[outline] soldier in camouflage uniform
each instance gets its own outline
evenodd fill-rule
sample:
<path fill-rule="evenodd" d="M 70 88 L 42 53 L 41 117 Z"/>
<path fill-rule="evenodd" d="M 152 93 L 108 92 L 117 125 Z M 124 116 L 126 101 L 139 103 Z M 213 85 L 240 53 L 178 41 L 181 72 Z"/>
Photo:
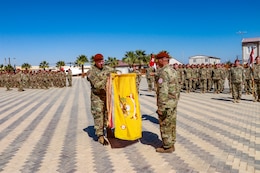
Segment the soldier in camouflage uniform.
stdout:
<path fill-rule="evenodd" d="M 252 94 L 252 70 L 248 64 L 247 62 L 244 66 L 245 81 L 244 86 L 244 90 L 247 95 Z"/>
<path fill-rule="evenodd" d="M 197 88 L 198 78 L 198 69 L 196 65 L 194 63 L 192 66 L 192 91 L 195 92 Z"/>
<path fill-rule="evenodd" d="M 221 94 L 224 90 L 224 86 L 225 80 L 227 76 L 227 74 L 228 74 L 224 64 L 222 64 L 221 63 L 220 68 L 222 72 L 221 73 L 220 88 L 220 89 Z"/>
<path fill-rule="evenodd" d="M 172 65 L 174 66 L 173 67 L 177 73 L 177 77 L 179 85 L 179 89 L 178 87 L 179 91 L 178 92 L 179 94 L 177 96 L 178 101 L 180 97 L 180 92 L 182 88 L 181 88 L 183 84 L 184 78 L 183 71 L 180 67 L 179 69 L 179 65 L 176 63 Z"/>
<path fill-rule="evenodd" d="M 158 70 L 157 75 L 158 79 L 157 84 L 158 87 L 157 92 L 157 105 L 158 107 L 157 112 L 159 119 L 160 129 L 162 141 L 163 144 L 162 147 L 156 149 L 156 152 L 165 153 L 171 153 L 176 150 L 175 149 L 174 145 L 176 140 L 176 127 L 177 107 L 179 90 L 177 73 L 173 68 L 169 66 L 169 56 L 166 52 L 162 52 L 157 55 L 157 56 L 158 61 L 157 62 L 160 67 Z"/>
<path fill-rule="evenodd" d="M 213 84 L 212 76 L 213 72 L 213 68 L 211 64 L 207 64 L 206 66 L 207 70 L 207 92 L 211 91 Z"/>
<path fill-rule="evenodd" d="M 253 73 L 254 85 L 254 91 L 252 92 L 255 92 L 254 103 L 255 101 L 260 102 L 260 56 L 257 56 L 255 59 L 256 63 L 254 64 L 252 69 Z"/>
<path fill-rule="evenodd" d="M 140 71 L 137 69 L 136 65 L 133 65 L 133 71 L 131 72 L 136 73 L 136 87 L 139 94 L 139 87 L 141 80 L 141 76 L 142 78 L 141 74 L 142 75 Z"/>
<path fill-rule="evenodd" d="M 12 79 L 12 73 L 10 71 L 6 71 L 8 72 L 5 72 L 4 77 L 4 84 L 5 82 L 6 91 L 10 91 L 11 89 L 10 90 L 11 86 L 12 81 L 11 83 Z"/>
<path fill-rule="evenodd" d="M 1 69 L 0 74 L 0 87 L 3 87 L 4 85 L 4 74 L 3 76 L 4 73 Z"/>
<path fill-rule="evenodd" d="M 200 78 L 199 76 L 200 80 L 200 87 L 201 93 L 205 93 L 207 89 L 207 69 L 204 64 L 201 64 L 201 67 L 199 71 L 199 74 Z"/>
<path fill-rule="evenodd" d="M 154 85 L 153 87 L 154 83 L 154 75 L 153 75 L 155 71 L 154 67 L 151 66 L 151 67 L 146 68 L 146 77 L 148 85 L 148 90 L 149 92 L 153 90 L 154 90 Z"/>
<path fill-rule="evenodd" d="M 232 87 L 232 91 L 234 99 L 233 102 L 235 103 L 239 103 L 240 99 L 241 101 L 242 91 L 242 86 L 244 79 L 244 70 L 242 66 L 240 66 L 240 63 L 238 59 L 236 60 L 235 61 L 234 68 L 233 66 L 230 70 L 230 75 Z"/>
<path fill-rule="evenodd" d="M 189 93 L 191 91 L 192 87 L 192 73 L 193 71 L 189 64 L 188 65 L 187 63 L 186 68 L 184 71 L 185 85 L 186 93 Z"/>
<path fill-rule="evenodd" d="M 69 68 L 68 70 L 67 77 L 68 82 L 68 86 L 71 87 L 72 87 L 72 72 Z"/>
<path fill-rule="evenodd" d="M 16 74 L 16 82 L 17 80 L 18 91 L 24 91 L 23 87 L 24 83 L 24 75 L 23 71 L 19 70 L 18 70 Z"/>
<path fill-rule="evenodd" d="M 98 137 L 99 144 L 100 143 L 104 145 L 109 145 L 108 141 L 104 136 L 104 128 L 107 128 L 107 124 L 108 118 L 106 103 L 106 84 L 108 75 L 112 72 L 114 72 L 114 69 L 108 66 L 104 66 L 104 62 L 103 55 L 101 54 L 95 54 L 94 59 L 95 63 L 87 73 L 87 80 L 90 82 L 91 86 L 91 112 L 93 116 L 94 120 L 94 123 L 95 133 Z"/>
<path fill-rule="evenodd" d="M 214 93 L 219 94 L 221 89 L 221 82 L 222 70 L 220 68 L 220 64 L 216 64 L 215 67 L 212 72 L 212 77 L 214 85 Z"/>

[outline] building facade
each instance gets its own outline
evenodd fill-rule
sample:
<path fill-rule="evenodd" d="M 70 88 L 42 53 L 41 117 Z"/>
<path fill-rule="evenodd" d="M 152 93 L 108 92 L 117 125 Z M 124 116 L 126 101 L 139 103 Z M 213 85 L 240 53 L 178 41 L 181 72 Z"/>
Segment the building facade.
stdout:
<path fill-rule="evenodd" d="M 201 55 L 197 55 L 195 56 L 189 57 L 189 64 L 203 64 L 201 63 L 208 64 L 216 64 L 220 63 L 220 58 L 209 56 Z"/>
<path fill-rule="evenodd" d="M 247 63 L 249 60 L 250 54 L 253 48 L 254 50 L 254 59 L 257 56 L 259 56 L 260 46 L 260 38 L 245 38 L 243 39 L 242 40 L 242 59 L 243 63 Z"/>

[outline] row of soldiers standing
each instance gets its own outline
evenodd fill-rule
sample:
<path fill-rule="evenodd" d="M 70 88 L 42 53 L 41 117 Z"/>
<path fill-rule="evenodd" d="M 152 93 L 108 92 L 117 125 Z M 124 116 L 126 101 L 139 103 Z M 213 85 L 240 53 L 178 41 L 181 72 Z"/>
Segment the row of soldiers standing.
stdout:
<path fill-rule="evenodd" d="M 175 63 L 177 64 L 173 64 L 173 68 L 177 71 L 178 75 L 178 80 L 182 91 L 186 91 L 187 93 L 194 92 L 198 89 L 201 89 L 201 93 L 203 93 L 208 92 L 212 90 L 214 85 L 215 93 L 219 93 L 223 91 L 224 89 L 224 83 L 225 79 L 227 76 L 227 72 L 225 68 L 224 69 L 222 65 L 217 64 L 215 69 L 213 65 L 209 64 L 203 65 L 205 64 L 193 65 L 188 64 L 186 65 L 179 64 Z M 149 91 L 154 90 L 153 85 L 154 80 L 154 76 L 150 75 L 150 74 L 156 70 L 152 67 L 148 67 L 147 70 L 146 76 L 148 85 L 148 89 Z"/>
<path fill-rule="evenodd" d="M 235 97 L 236 102 L 241 99 L 242 88 L 246 94 L 254 94 L 254 101 L 260 101 L 260 89 L 258 89 L 258 83 L 260 79 L 260 66 L 259 68 L 260 61 L 258 64 L 259 55 L 256 59 L 256 62 L 252 68 L 246 63 L 243 67 L 238 63 L 242 70 L 241 75 L 235 75 L 232 73 L 232 69 L 236 69 L 236 60 L 234 64 L 226 65 L 228 64 L 214 64 L 216 65 L 208 64 L 196 64 L 198 65 L 192 64 L 193 65 L 188 64 L 184 65 L 180 64 L 173 64 L 173 68 L 177 71 L 178 75 L 178 79 L 180 86 L 180 90 L 187 93 L 194 92 L 199 89 L 201 93 L 211 92 L 212 90 L 216 94 L 222 93 L 224 90 L 225 81 L 227 78 L 229 87 L 229 91 L 232 95 L 233 99 Z M 146 68 L 146 77 L 148 85 L 148 91 L 155 90 L 154 80 L 154 76 L 149 74 L 153 73 L 157 70 L 153 67 Z M 234 84 L 239 82 L 241 83 L 240 94 L 236 94 L 238 90 L 234 88 Z"/>
<path fill-rule="evenodd" d="M 71 87 L 72 85 L 72 73 L 69 69 L 67 74 L 63 71 L 52 71 L 40 70 L 36 71 L 22 70 L 24 71 L 17 69 L 19 70 L 13 71 L 1 71 L 0 74 L 0 87 L 6 87 L 7 91 L 10 91 L 12 87 L 13 88 L 18 88 L 18 91 L 24 91 L 24 88 L 39 89 L 47 89 L 51 87 L 56 87 L 60 88 L 65 87 L 67 86 L 66 79 L 68 82 L 68 86 Z"/>

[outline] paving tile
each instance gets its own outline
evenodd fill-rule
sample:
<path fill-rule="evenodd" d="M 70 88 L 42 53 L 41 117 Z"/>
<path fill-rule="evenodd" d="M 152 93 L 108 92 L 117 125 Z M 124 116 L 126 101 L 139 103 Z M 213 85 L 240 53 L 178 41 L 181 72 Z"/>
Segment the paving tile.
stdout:
<path fill-rule="evenodd" d="M 143 137 L 139 140 L 130 144 L 115 139 L 113 145 L 105 147 L 99 144 L 94 134 L 93 119 L 90 109 L 90 86 L 85 78 L 73 77 L 73 88 L 50 88 L 49 90 L 29 89 L 21 93 L 14 90 L 6 93 L 5 88 L 0 88 L 0 173 L 21 172 L 25 173 L 38 172 L 55 172 L 59 173 L 86 172 L 108 173 L 113 172 L 132 172 L 153 173 L 160 172 L 195 173 L 199 172 L 208 173 L 239 173 L 243 172 L 260 173 L 260 103 L 252 101 L 252 95 L 243 95 L 240 104 L 233 104 L 230 95 L 225 92 L 220 94 L 207 93 L 203 94 L 195 93 L 181 93 L 181 98 L 178 104 L 177 121 L 177 130 L 176 151 L 171 154 L 161 154 L 155 152 L 155 148 L 161 145 L 158 118 L 156 114 L 156 98 L 154 92 L 148 92 L 146 79 L 142 78 L 139 97 L 141 109 L 143 126 Z"/>

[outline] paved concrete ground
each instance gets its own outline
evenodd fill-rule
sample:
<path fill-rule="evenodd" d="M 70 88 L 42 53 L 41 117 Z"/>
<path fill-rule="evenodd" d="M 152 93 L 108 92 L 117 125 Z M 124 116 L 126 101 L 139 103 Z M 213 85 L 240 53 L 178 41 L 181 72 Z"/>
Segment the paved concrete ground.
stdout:
<path fill-rule="evenodd" d="M 72 88 L 53 88 L 48 90 L 38 89 L 28 89 L 23 92 L 18 92 L 16 88 L 8 92 L 4 88 L 0 88 L 0 172 L 12 173 L 16 172 L 29 173 L 42 172 L 47 173 L 58 172 L 62 173 L 69 172 L 76 172 L 80 173 L 91 172 L 103 173 L 118 172 L 164 173 L 173 172 L 183 173 L 204 172 L 236 173 L 241 172 L 260 173 L 260 102 L 252 102 L 252 96 L 244 95 L 240 104 L 234 104 L 229 94 L 219 94 L 182 93 L 178 106 L 176 151 L 171 154 L 155 153 L 155 147 L 161 146 L 156 109 L 156 100 L 154 92 L 147 92 L 147 84 L 145 78 L 141 79 L 140 96 L 141 111 L 143 118 L 143 137 L 137 141 L 129 141 L 111 140 L 111 146 L 104 147 L 97 142 L 94 133 L 92 116 L 90 112 L 90 93 L 89 83 L 85 80 L 75 76 Z"/>

